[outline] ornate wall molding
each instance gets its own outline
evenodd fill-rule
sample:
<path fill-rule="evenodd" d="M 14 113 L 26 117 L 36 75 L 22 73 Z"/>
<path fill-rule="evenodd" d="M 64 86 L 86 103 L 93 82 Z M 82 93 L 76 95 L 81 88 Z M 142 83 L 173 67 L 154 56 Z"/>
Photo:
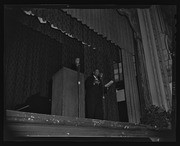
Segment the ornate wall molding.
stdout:
<path fill-rule="evenodd" d="M 160 67 L 158 56 L 156 43 L 153 31 L 152 25 L 152 21 L 150 17 L 149 9 L 141 10 L 138 9 L 138 13 L 140 25 L 142 36 L 144 50 L 145 52 L 146 64 L 150 86 L 151 95 L 152 99 L 152 103 L 156 105 L 164 107 L 167 111 L 169 107 L 168 106 L 164 89 L 163 81 L 161 72 Z"/>
<path fill-rule="evenodd" d="M 137 13 L 137 9 L 125 9 L 121 8 L 123 9 L 118 9 L 118 11 L 121 15 L 125 15 L 129 20 L 131 26 L 133 30 L 135 35 L 136 35 L 136 38 L 141 39 L 141 37 L 142 39 L 139 25 Z"/>
<path fill-rule="evenodd" d="M 146 60 L 146 65 L 148 72 L 149 81 L 151 85 L 150 85 L 153 104 L 164 107 L 167 110 L 171 109 L 172 103 L 171 94 L 166 67 L 164 63 L 165 62 L 163 49 L 164 50 L 168 50 L 168 43 L 167 39 L 168 36 L 166 35 L 164 25 L 165 27 L 165 23 L 163 20 L 160 12 L 159 11 L 157 6 L 153 6 L 149 9 L 142 10 L 138 10 L 138 13 L 140 24 L 144 48 Z"/>
<path fill-rule="evenodd" d="M 161 31 L 158 26 L 159 26 L 160 22 L 158 21 L 160 21 L 158 17 L 159 16 L 161 16 L 159 15 L 161 14 L 157 15 L 158 11 L 157 12 L 158 7 L 154 6 L 153 5 L 150 9 L 150 14 L 152 25 L 154 36 L 156 44 L 157 53 L 159 61 L 161 73 L 162 74 L 162 78 L 164 86 L 164 91 L 165 93 L 168 106 L 168 108 L 172 109 L 171 108 L 171 93 L 168 79 L 168 75 L 165 63 L 166 59 L 165 61 L 163 50 L 168 50 L 167 39 L 167 35 L 162 32 Z"/>

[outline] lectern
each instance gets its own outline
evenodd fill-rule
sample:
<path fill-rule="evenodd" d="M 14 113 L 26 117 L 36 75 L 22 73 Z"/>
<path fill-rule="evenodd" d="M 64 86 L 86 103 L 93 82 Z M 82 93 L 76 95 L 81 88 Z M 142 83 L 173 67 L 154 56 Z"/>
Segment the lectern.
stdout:
<path fill-rule="evenodd" d="M 85 117 L 85 97 L 84 80 L 84 76 L 81 72 L 79 78 L 80 81 L 79 90 L 78 92 L 78 87 L 77 78 L 78 74 L 77 71 L 75 71 L 65 67 L 64 67 L 58 71 L 53 77 L 52 90 L 52 101 L 51 114 L 53 115 L 57 115 L 73 117 Z M 79 95 L 78 97 L 78 93 L 79 91 Z"/>

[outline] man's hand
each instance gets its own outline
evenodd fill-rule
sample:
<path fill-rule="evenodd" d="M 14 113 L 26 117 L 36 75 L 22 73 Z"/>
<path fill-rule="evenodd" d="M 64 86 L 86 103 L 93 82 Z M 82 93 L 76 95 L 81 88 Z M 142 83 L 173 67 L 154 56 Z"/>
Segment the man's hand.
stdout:
<path fill-rule="evenodd" d="M 96 85 L 94 84 L 98 84 L 99 86 L 100 82 L 99 80 L 95 80 L 93 84 Z"/>

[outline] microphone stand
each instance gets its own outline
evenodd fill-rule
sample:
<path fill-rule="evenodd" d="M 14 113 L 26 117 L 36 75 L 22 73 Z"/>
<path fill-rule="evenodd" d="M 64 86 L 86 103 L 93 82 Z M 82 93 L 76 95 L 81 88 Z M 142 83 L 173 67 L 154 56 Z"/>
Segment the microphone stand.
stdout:
<path fill-rule="evenodd" d="M 78 118 L 79 116 L 79 107 L 80 93 L 80 62 L 79 64 L 80 60 L 79 58 L 76 58 L 76 62 L 75 60 L 77 68 L 77 85 L 78 91 L 77 89 L 78 95 L 78 99 L 77 97 L 78 103 Z"/>
<path fill-rule="evenodd" d="M 105 121 L 105 102 L 104 89 L 104 84 L 103 77 L 100 77 L 102 84 L 102 89 L 103 95 L 102 95 L 103 109 L 103 118 Z"/>

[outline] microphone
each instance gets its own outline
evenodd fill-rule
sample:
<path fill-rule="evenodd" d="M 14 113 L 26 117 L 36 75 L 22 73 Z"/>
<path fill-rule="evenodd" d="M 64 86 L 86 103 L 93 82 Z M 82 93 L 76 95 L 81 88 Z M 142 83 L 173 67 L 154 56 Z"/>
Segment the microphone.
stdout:
<path fill-rule="evenodd" d="M 77 68 L 80 64 L 80 58 L 76 58 L 75 61 Z"/>

